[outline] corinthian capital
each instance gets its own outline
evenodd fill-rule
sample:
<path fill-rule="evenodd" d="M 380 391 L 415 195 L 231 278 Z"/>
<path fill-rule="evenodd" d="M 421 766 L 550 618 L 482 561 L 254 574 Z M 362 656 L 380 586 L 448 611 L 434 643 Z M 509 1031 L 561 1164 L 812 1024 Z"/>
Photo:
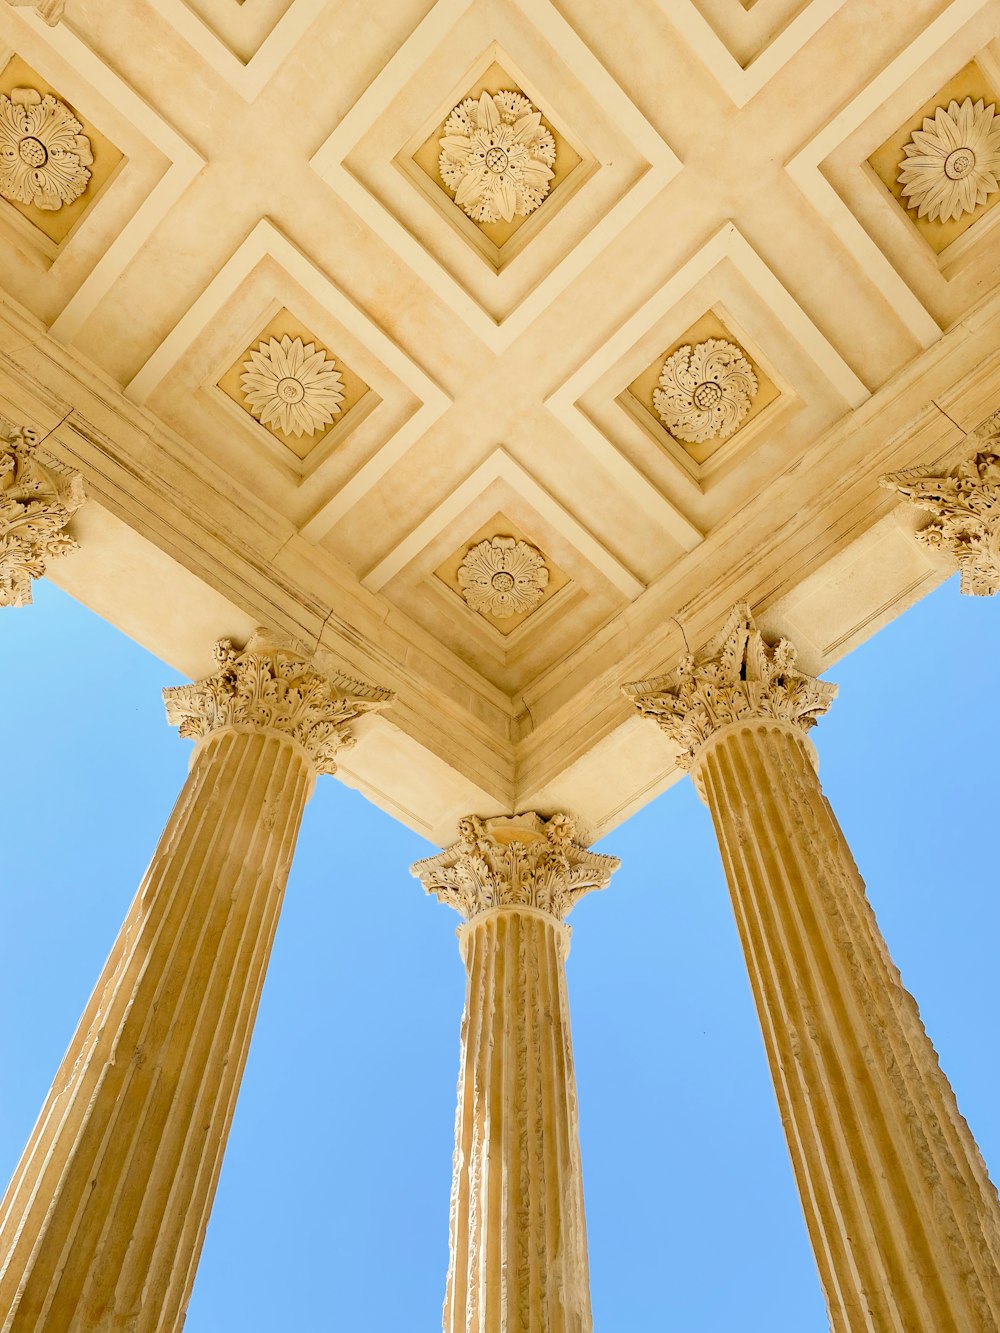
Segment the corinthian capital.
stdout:
<path fill-rule="evenodd" d="M 935 518 L 915 535 L 920 543 L 949 557 L 961 571 L 961 593 L 971 595 L 992 595 L 1000 589 L 1000 431 L 982 441 L 987 447 L 956 467 L 940 475 L 933 475 L 922 469 L 908 469 L 882 477 L 881 485 L 896 491 L 917 507 L 929 511 Z"/>
<path fill-rule="evenodd" d="M 575 825 L 566 814 L 556 814 L 547 820 L 533 812 L 510 817 L 500 817 L 483 820 L 471 815 L 458 823 L 459 841 L 438 855 L 414 863 L 410 872 L 421 881 L 426 891 L 456 909 L 467 921 L 490 908 L 531 907 L 548 913 L 561 921 L 585 892 L 606 887 L 620 863 L 617 858 L 591 852 L 575 840 Z"/>
<path fill-rule="evenodd" d="M 16 7 L 27 7 L 35 10 L 45 22 L 54 27 L 63 16 L 65 8 L 65 0 L 8 0 L 8 3 Z"/>
<path fill-rule="evenodd" d="M 84 501 L 82 477 L 74 473 L 65 473 L 42 465 L 37 457 L 38 435 L 34 430 L 19 426 L 0 415 L 0 606 L 23 606 L 32 603 L 31 581 L 45 574 L 47 561 L 76 548 L 78 544 L 64 532 L 71 517 Z"/>
<path fill-rule="evenodd" d="M 318 774 L 334 774 L 337 754 L 355 743 L 348 724 L 363 714 L 381 709 L 393 701 L 393 693 L 353 679 L 316 663 L 313 657 L 296 646 L 275 641 L 266 630 L 258 629 L 242 650 L 235 650 L 228 639 L 217 642 L 214 652 L 218 667 L 212 675 L 188 685 L 163 690 L 168 721 L 179 728 L 182 737 L 200 739 L 220 729 L 257 730 L 278 730 L 292 737 L 308 752 Z"/>
<path fill-rule="evenodd" d="M 835 685 L 817 680 L 795 669 L 796 651 L 786 639 L 770 646 L 760 633 L 746 604 L 735 605 L 721 633 L 700 653 L 686 656 L 673 673 L 623 686 L 623 691 L 645 717 L 652 719 L 682 749 L 677 766 L 689 770 L 701 746 L 720 728 L 734 722 L 756 718 L 775 719 L 808 731 L 829 708 L 838 690 Z"/>

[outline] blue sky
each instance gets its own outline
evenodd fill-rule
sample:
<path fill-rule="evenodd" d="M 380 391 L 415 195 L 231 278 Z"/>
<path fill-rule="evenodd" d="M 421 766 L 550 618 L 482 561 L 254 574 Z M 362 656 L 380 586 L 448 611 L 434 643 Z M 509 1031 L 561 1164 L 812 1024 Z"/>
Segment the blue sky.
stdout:
<path fill-rule="evenodd" d="M 456 914 L 425 896 L 407 868 L 429 845 L 332 779 L 322 779 L 307 811 L 185 1333 L 431 1332 L 440 1327 L 463 976 L 454 935 Z M 595 1328 L 611 1333 L 826 1333 L 826 1317 L 786 1154 L 709 816 L 685 780 L 598 845 L 623 859 L 611 888 L 577 908 L 568 971 L 580 1100 Z M 8 1178 L 182 783 L 190 747 L 165 725 L 159 690 L 180 677 L 50 584 L 39 583 L 33 608 L 0 612 L 6 683 L 7 819 L 0 887 L 3 921 L 0 990 L 0 1176 Z M 995 1179 L 1000 1175 L 1000 1081 L 995 1054 L 1000 987 L 996 835 L 1000 712 L 995 705 L 1000 649 L 1000 609 L 995 600 L 961 598 L 954 578 L 830 671 L 841 695 L 815 733 L 824 784 L 866 879 L 879 920 Z"/>

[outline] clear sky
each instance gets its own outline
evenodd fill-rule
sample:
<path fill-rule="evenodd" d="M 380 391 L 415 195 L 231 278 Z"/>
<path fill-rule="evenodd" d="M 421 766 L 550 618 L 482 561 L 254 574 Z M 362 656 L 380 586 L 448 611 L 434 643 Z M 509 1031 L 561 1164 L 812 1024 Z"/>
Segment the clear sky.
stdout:
<path fill-rule="evenodd" d="M 458 916 L 425 895 L 407 869 L 429 846 L 333 779 L 322 778 L 308 807 L 185 1333 L 430 1333 L 440 1328 L 463 977 L 454 934 Z M 793 1184 L 710 820 L 686 779 L 598 845 L 624 862 L 610 889 L 577 907 L 568 973 L 579 1089 L 595 1328 L 606 1333 L 826 1333 L 824 1307 Z M 0 881 L 3 920 L 0 983 L 0 1175 L 8 1179 L 182 783 L 191 746 L 165 725 L 159 690 L 180 678 L 104 622 L 43 581 L 32 609 L 0 611 L 5 683 L 6 818 Z M 997 599 L 960 598 L 955 578 L 830 671 L 842 693 L 815 732 L 824 783 L 867 882 L 878 917 L 995 1178 L 1000 1177 L 1000 1076 L 995 1048 L 1000 989 L 997 865 L 1000 611 Z"/>

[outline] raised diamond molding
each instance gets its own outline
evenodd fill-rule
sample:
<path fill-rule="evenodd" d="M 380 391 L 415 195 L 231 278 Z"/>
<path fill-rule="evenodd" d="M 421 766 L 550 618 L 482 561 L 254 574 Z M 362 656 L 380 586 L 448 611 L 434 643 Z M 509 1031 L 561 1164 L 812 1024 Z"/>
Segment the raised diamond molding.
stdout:
<path fill-rule="evenodd" d="M 501 618 L 507 618 L 533 609 L 541 600 L 549 579 L 549 572 L 541 553 L 526 542 L 502 535 L 479 543 L 469 551 L 458 571 L 458 579 L 464 599 L 473 610 L 485 612 Z"/>
<path fill-rule="evenodd" d="M 511 90 L 491 95 L 484 91 L 478 101 L 468 98 L 451 111 L 441 140 L 440 175 L 447 188 L 454 193 L 456 203 L 474 220 L 484 222 L 511 221 L 515 214 L 525 217 L 537 209 L 548 194 L 556 156 L 555 138 L 528 99 Z"/>
<path fill-rule="evenodd" d="M 83 480 L 77 473 L 66 473 L 43 466 L 37 455 L 39 441 L 37 431 L 19 426 L 0 415 L 0 606 L 25 606 L 32 602 L 31 582 L 45 574 L 48 561 L 75 549 L 78 543 L 66 532 L 67 523 L 84 501 Z"/>
<path fill-rule="evenodd" d="M 620 863 L 617 858 L 589 851 L 577 840 L 574 819 L 560 812 L 546 819 L 533 811 L 510 817 L 483 819 L 470 815 L 459 822 L 457 842 L 438 855 L 418 861 L 411 868 L 412 875 L 420 880 L 426 891 L 453 908 L 467 921 L 488 910 L 499 908 L 526 907 L 555 916 L 560 922 L 587 892 L 606 888 Z"/>
<path fill-rule="evenodd" d="M 999 429 L 986 443 L 990 446 L 945 473 L 934 475 L 919 467 L 886 475 L 882 480 L 883 485 L 896 491 L 915 506 L 932 514 L 933 520 L 914 535 L 926 547 L 949 558 L 961 572 L 961 593 L 969 595 L 992 595 L 1000 590 L 1000 433 Z"/>
<path fill-rule="evenodd" d="M 997 174 L 1000 170 L 1000 119 L 995 116 L 996 106 L 966 97 L 961 105 L 953 100 L 947 108 L 938 107 L 933 118 L 925 118 L 923 126 L 904 147 L 905 159 L 900 168 L 899 179 L 907 205 L 922 218 L 958 219 L 963 213 L 971 213 L 999 188 Z"/>
<path fill-rule="evenodd" d="M 757 378 L 739 347 L 723 339 L 710 339 L 693 346 L 682 346 L 665 361 L 653 400 L 657 411 L 666 426 L 683 440 L 698 443 L 715 438 L 724 440 L 736 430 L 748 413 L 758 388 Z"/>
<path fill-rule="evenodd" d="M 253 102 L 328 4 L 330 0 L 295 0 L 276 24 L 258 49 L 248 61 L 241 60 L 183 0 L 149 0 L 150 4 L 170 22 L 213 71 L 220 75 L 246 102 Z"/>
<path fill-rule="evenodd" d="M 53 212 L 81 197 L 92 177 L 88 168 L 93 162 L 90 141 L 82 132 L 82 127 L 65 104 L 49 94 L 43 96 L 34 88 L 16 88 L 10 97 L 0 94 L 0 197 Z"/>
<path fill-rule="evenodd" d="M 686 655 L 673 673 L 623 686 L 623 691 L 644 717 L 654 721 L 679 748 L 678 767 L 688 770 L 702 746 L 720 729 L 736 722 L 762 718 L 783 722 L 807 732 L 829 708 L 838 691 L 836 685 L 814 679 L 796 668 L 796 650 L 787 640 L 768 645 L 756 624 L 746 603 L 735 606 L 721 632 L 699 653 Z"/>
<path fill-rule="evenodd" d="M 235 649 L 229 640 L 219 640 L 214 649 L 217 671 L 202 680 L 164 690 L 167 718 L 183 737 L 199 740 L 222 728 L 277 730 L 291 737 L 305 750 L 318 774 L 335 774 L 339 752 L 355 744 L 349 724 L 364 714 L 381 710 L 393 702 L 394 693 L 353 679 L 322 663 L 296 645 L 277 640 L 265 629 L 258 629 L 243 649 Z"/>
<path fill-rule="evenodd" d="M 275 426 L 287 435 L 315 435 L 339 415 L 344 396 L 343 379 L 331 357 L 312 343 L 304 344 L 300 337 L 292 338 L 286 335 L 279 340 L 272 338 L 260 344 L 245 363 L 241 381 L 243 395 L 253 416 L 267 426 Z"/>

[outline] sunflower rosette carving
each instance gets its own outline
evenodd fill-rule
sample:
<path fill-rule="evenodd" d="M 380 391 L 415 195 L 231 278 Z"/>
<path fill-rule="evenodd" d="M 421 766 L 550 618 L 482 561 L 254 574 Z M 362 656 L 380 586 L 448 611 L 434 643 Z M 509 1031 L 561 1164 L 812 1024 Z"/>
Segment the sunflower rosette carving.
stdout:
<path fill-rule="evenodd" d="M 478 100 L 470 97 L 453 109 L 446 122 L 440 144 L 439 170 L 442 181 L 469 217 L 480 222 L 512 221 L 515 216 L 527 216 L 538 208 L 550 191 L 557 146 L 541 115 L 526 97 L 510 90 L 492 94 L 484 91 Z"/>
<path fill-rule="evenodd" d="M 90 181 L 93 158 L 90 141 L 82 132 L 82 126 L 65 104 L 50 94 L 42 95 L 35 89 L 17 87 L 8 95 L 0 93 L 0 196 L 12 202 L 33 206 L 46 211 L 56 211 L 80 198 Z"/>
<path fill-rule="evenodd" d="M 996 105 L 968 97 L 960 104 L 953 99 L 947 108 L 938 107 L 933 117 L 924 118 L 922 129 L 915 131 L 903 150 L 905 155 L 899 170 L 898 179 L 907 208 L 916 211 L 918 218 L 943 221 L 954 220 L 973 211 L 1000 188 L 1000 118 L 996 114 Z"/>
<path fill-rule="evenodd" d="M 256 350 L 251 350 L 240 379 L 243 395 L 251 414 L 263 424 L 290 436 L 314 435 L 332 423 L 340 413 L 345 394 L 343 378 L 326 351 L 312 343 L 285 335 L 280 340 L 273 337 L 260 343 Z"/>
<path fill-rule="evenodd" d="M 724 440 L 736 430 L 746 417 L 758 390 L 758 380 L 749 362 L 739 347 L 723 339 L 711 338 L 694 346 L 684 345 L 667 358 L 662 368 L 658 387 L 653 394 L 654 408 L 671 433 L 690 443 L 702 443 L 715 438 Z"/>
<path fill-rule="evenodd" d="M 532 610 L 541 600 L 549 581 L 549 571 L 540 552 L 526 542 L 510 537 L 499 536 L 481 542 L 470 549 L 458 570 L 458 580 L 463 597 L 471 609 L 500 618 L 506 618 Z"/>

